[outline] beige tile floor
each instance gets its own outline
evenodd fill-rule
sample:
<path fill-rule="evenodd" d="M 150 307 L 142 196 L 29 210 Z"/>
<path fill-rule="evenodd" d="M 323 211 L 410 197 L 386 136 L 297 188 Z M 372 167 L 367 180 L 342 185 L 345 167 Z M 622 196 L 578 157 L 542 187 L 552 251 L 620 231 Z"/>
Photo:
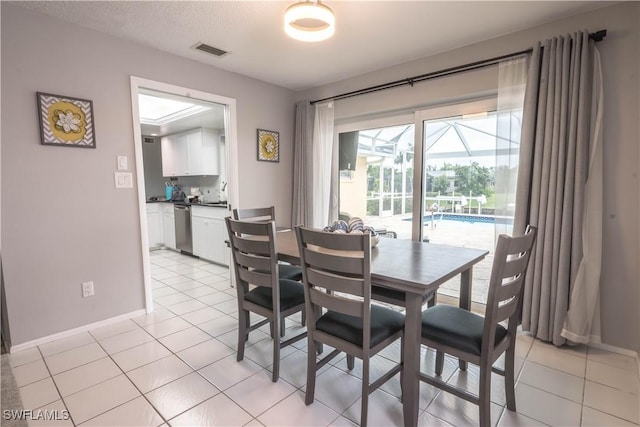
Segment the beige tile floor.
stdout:
<path fill-rule="evenodd" d="M 306 363 L 306 342 L 300 342 L 282 352 L 281 379 L 276 383 L 271 382 L 271 340 L 266 327 L 251 334 L 244 362 L 235 361 L 237 311 L 227 269 L 165 249 L 151 253 L 155 309 L 153 313 L 8 355 L 26 409 L 44 409 L 70 412 L 70 419 L 56 422 L 37 420 L 30 425 L 144 426 L 264 425 L 269 426 L 350 426 L 359 422 L 361 364 L 348 372 L 344 358 L 324 367 L 318 377 L 315 403 L 304 406 Z M 517 346 L 517 413 L 506 410 L 502 377 L 495 377 L 492 386 L 492 424 L 502 426 L 560 425 L 565 426 L 637 426 L 640 421 L 638 366 L 634 358 L 589 347 L 556 348 L 521 333 Z M 477 425 L 477 407 L 422 383 L 419 422 L 421 426 Z M 399 378 L 395 378 L 371 395 L 369 424 L 383 426 L 402 425 Z M 472 387 L 477 386 L 477 370 L 458 371 L 456 361 L 447 358 L 443 375 L 451 382 Z M 382 371 L 399 357 L 399 345 L 394 345 L 373 359 L 372 375 Z M 433 369 L 434 353 L 424 350 L 423 369 Z M 302 327 L 295 321 L 288 321 L 289 334 Z"/>

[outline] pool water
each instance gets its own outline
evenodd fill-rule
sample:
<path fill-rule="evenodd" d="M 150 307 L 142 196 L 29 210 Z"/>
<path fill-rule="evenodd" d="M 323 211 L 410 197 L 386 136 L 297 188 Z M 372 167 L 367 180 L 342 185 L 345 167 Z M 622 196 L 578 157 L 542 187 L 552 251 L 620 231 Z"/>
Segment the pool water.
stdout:
<path fill-rule="evenodd" d="M 431 222 L 433 216 L 433 220 L 437 222 L 441 220 L 457 221 L 461 222 L 472 223 L 490 223 L 492 224 L 496 222 L 496 218 L 492 216 L 487 216 L 469 215 L 449 213 L 443 213 L 441 214 L 436 214 L 435 215 L 430 214 L 423 216 L 423 224 L 427 224 Z M 411 218 L 405 218 L 404 221 L 411 221 Z"/>

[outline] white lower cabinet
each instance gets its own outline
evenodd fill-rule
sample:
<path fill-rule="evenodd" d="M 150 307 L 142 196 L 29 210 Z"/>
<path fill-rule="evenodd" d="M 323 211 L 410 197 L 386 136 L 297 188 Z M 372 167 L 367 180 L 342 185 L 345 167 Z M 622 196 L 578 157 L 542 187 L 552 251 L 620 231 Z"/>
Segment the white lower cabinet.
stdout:
<path fill-rule="evenodd" d="M 229 261 L 225 242 L 227 233 L 224 218 L 228 213 L 226 209 L 214 207 L 206 207 L 192 206 L 192 221 L 193 254 L 201 258 L 224 265 L 229 265 Z"/>
<path fill-rule="evenodd" d="M 161 211 L 162 211 L 163 240 L 163 244 L 167 247 L 176 250 L 175 226 L 174 211 L 174 207 L 172 203 L 163 203 Z"/>
<path fill-rule="evenodd" d="M 163 245 L 163 235 L 162 218 L 159 207 L 157 203 L 148 203 L 146 207 L 147 215 L 148 241 L 150 248 L 155 248 Z"/>

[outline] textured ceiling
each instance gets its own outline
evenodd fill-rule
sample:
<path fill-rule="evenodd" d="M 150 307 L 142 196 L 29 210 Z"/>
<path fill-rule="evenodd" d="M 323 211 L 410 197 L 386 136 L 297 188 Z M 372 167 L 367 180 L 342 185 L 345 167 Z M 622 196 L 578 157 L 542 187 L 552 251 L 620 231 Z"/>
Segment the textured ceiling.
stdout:
<path fill-rule="evenodd" d="M 322 85 L 531 27 L 604 6 L 606 2 L 582 1 L 469 1 L 364 1 L 328 0 L 324 2 L 336 13 L 336 34 L 328 41 L 312 44 L 295 41 L 286 36 L 282 28 L 283 12 L 293 1 L 245 1 L 65 1 L 17 2 L 23 7 L 42 12 L 82 26 L 120 37 L 224 69 L 295 90 L 301 90 Z M 227 56 L 216 57 L 191 49 L 199 41 L 230 52 Z"/>

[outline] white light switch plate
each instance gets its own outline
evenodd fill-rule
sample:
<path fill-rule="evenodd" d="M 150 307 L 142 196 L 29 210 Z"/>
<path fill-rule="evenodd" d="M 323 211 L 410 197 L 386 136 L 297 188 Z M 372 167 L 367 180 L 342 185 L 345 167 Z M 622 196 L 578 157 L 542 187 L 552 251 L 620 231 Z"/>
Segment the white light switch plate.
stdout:
<path fill-rule="evenodd" d="M 120 170 L 127 170 L 128 168 L 128 161 L 127 156 L 117 156 L 117 169 Z"/>
<path fill-rule="evenodd" d="M 126 173 L 116 172 L 114 174 L 115 184 L 115 188 L 133 188 L 133 186 L 132 173 L 124 172 Z"/>

